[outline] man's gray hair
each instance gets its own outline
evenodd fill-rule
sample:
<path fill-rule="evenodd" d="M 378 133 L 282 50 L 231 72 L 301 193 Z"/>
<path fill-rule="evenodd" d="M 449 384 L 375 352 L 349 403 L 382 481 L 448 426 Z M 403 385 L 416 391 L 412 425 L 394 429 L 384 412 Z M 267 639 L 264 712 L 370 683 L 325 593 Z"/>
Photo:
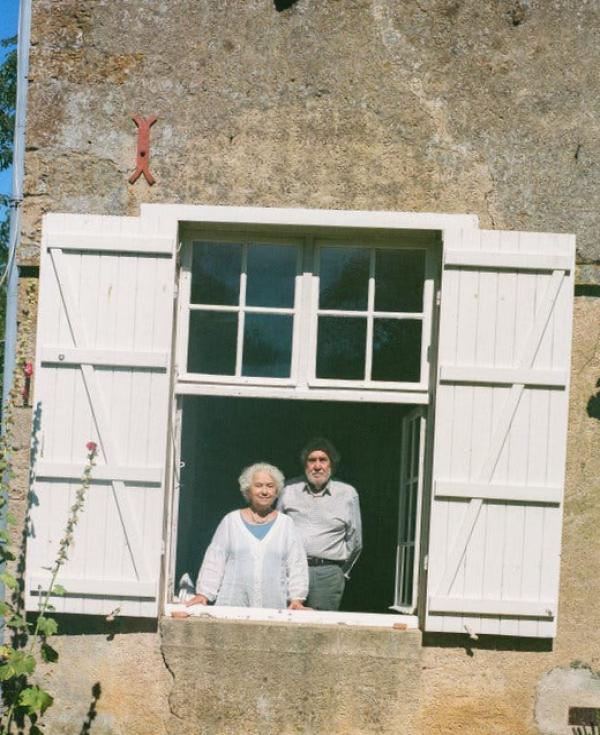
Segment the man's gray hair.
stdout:
<path fill-rule="evenodd" d="M 248 492 L 255 474 L 262 471 L 266 472 L 270 474 L 275 483 L 276 489 L 276 495 L 279 495 L 284 486 L 285 480 L 283 473 L 276 467 L 270 464 L 263 462 L 258 462 L 244 468 L 238 479 L 241 493 L 246 500 L 248 500 Z"/>

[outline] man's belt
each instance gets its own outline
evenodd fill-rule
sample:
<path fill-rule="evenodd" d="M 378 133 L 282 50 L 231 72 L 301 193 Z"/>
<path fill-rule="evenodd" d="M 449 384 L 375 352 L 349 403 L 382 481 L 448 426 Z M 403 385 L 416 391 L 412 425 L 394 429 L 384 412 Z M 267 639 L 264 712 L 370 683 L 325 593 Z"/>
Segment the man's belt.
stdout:
<path fill-rule="evenodd" d="M 320 566 L 333 565 L 343 567 L 346 561 L 327 559 L 321 558 L 308 556 L 307 559 L 308 566 L 314 567 L 315 566 Z"/>

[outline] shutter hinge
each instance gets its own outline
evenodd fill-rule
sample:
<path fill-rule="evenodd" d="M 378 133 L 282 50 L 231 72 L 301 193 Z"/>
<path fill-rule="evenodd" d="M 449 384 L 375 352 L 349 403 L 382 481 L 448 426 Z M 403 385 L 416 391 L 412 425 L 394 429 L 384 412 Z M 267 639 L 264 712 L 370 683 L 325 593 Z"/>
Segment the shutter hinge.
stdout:
<path fill-rule="evenodd" d="M 435 302 L 438 307 L 441 305 L 441 289 L 437 289 L 436 292 Z"/>
<path fill-rule="evenodd" d="M 428 555 L 425 555 L 423 561 L 423 568 L 426 572 L 428 569 Z"/>
<path fill-rule="evenodd" d="M 165 546 L 165 542 L 163 539 L 161 542 L 161 556 L 164 556 L 166 548 Z"/>
<path fill-rule="evenodd" d="M 179 292 L 178 285 L 176 284 L 174 284 L 173 293 L 173 298 L 174 300 L 177 299 L 178 295 L 178 290 Z"/>

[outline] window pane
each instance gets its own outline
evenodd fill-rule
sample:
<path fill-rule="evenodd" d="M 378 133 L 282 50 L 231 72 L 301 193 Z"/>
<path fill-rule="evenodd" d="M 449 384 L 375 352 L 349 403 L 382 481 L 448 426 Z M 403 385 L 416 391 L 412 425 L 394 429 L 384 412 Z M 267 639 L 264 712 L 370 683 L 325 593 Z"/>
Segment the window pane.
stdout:
<path fill-rule="evenodd" d="M 288 315 L 252 314 L 247 313 L 245 319 L 243 360 L 242 375 L 247 376 L 276 377 L 285 378 L 290 376 L 292 341 L 293 317 Z"/>
<path fill-rule="evenodd" d="M 238 313 L 191 311 L 189 325 L 188 358 L 188 372 L 224 375 L 234 375 L 235 371 Z"/>
<path fill-rule="evenodd" d="M 294 297 L 297 255 L 297 248 L 292 246 L 272 245 L 250 245 L 248 249 L 247 264 L 247 283 L 246 304 L 253 306 L 264 306 L 269 307 L 292 308 L 294 304 Z"/>
<path fill-rule="evenodd" d="M 228 243 L 206 243 L 194 243 L 193 253 L 191 293 L 191 303 L 200 304 L 237 305 L 239 301 L 239 294 L 242 252 L 242 244 Z"/>
<path fill-rule="evenodd" d="M 369 252 L 367 248 L 334 247 L 325 247 L 320 250 L 320 294 L 319 305 L 321 309 L 366 310 L 368 297 L 369 260 Z"/>
<path fill-rule="evenodd" d="M 372 380 L 412 382 L 419 382 L 420 376 L 422 322 L 418 320 L 375 319 L 373 337 Z"/>
<path fill-rule="evenodd" d="M 377 249 L 376 253 L 375 274 L 375 311 L 416 312 L 423 312 L 423 287 L 425 272 L 425 250 L 399 250 Z"/>
<path fill-rule="evenodd" d="M 317 365 L 316 374 L 318 378 L 334 378 L 344 380 L 360 380 L 364 379 L 365 364 L 366 318 L 319 317 L 318 326 Z"/>

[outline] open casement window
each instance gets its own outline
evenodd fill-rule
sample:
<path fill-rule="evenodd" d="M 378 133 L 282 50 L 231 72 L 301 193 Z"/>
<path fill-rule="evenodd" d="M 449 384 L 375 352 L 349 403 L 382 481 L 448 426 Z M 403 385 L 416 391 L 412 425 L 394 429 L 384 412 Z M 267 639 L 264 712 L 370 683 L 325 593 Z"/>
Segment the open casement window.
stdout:
<path fill-rule="evenodd" d="M 315 395 L 321 390 L 322 397 L 345 390 L 359 400 L 358 391 L 384 395 L 391 401 L 410 402 L 411 393 L 420 404 L 427 401 L 436 265 L 439 254 L 439 232 L 407 230 L 386 235 L 367 233 L 362 236 L 317 237 L 299 232 L 296 237 L 207 231 L 200 236 L 186 239 L 182 260 L 177 362 L 178 393 L 223 393 L 228 384 L 237 395 L 250 395 L 239 388 L 273 386 L 281 398 L 286 390 Z"/>
<path fill-rule="evenodd" d="M 118 608 L 120 615 L 156 616 L 158 607 L 162 541 L 174 293 L 176 228 L 158 217 L 142 219 L 122 217 L 46 215 L 43 226 L 34 417 L 34 459 L 30 532 L 27 544 L 26 608 L 37 609 L 39 590 L 47 589 L 50 579 L 48 568 L 53 565 L 86 460 L 86 442 L 98 442 L 97 464 L 66 564 L 57 580 L 66 590 L 66 596 L 51 598 L 58 612 L 106 614 Z"/>
<path fill-rule="evenodd" d="M 400 474 L 400 486 L 398 524 L 398 543 L 397 547 L 395 600 L 392 609 L 411 614 L 416 611 L 418 580 L 420 528 L 423 484 L 423 465 L 425 449 L 425 408 L 417 407 L 402 419 L 402 444 Z"/>
<path fill-rule="evenodd" d="M 543 637 L 555 636 L 556 624 L 567 419 L 574 257 L 574 236 L 473 230 L 449 232 L 444 245 L 439 348 L 438 381 L 436 390 L 432 500 L 429 539 L 426 630 L 433 631 Z"/>

